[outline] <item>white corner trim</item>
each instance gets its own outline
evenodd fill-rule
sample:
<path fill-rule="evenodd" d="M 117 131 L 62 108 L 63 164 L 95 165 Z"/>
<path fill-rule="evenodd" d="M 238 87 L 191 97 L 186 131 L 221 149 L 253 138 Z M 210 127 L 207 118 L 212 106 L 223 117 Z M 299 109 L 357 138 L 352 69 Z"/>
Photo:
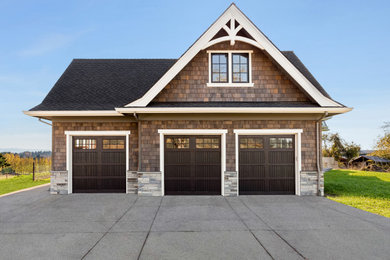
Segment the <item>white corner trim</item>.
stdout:
<path fill-rule="evenodd" d="M 255 39 L 256 43 L 260 45 L 281 67 L 285 69 L 288 74 L 304 89 L 306 93 L 310 96 L 321 106 L 330 106 L 341 107 L 341 105 L 325 96 L 278 50 L 278 49 L 234 4 L 233 4 L 206 30 L 206 31 L 181 57 L 154 85 L 144 96 L 137 100 L 126 105 L 126 107 L 137 106 L 144 107 L 148 105 L 151 101 L 192 59 L 196 54 L 204 48 L 207 47 L 210 41 L 219 30 L 225 26 L 228 21 L 232 22 L 235 20 Z M 234 43 L 234 39 L 231 39 L 231 44 Z"/>
<path fill-rule="evenodd" d="M 352 110 L 352 108 L 344 107 L 278 107 L 125 107 L 123 108 L 116 108 L 117 111 L 121 113 L 173 113 L 177 114 L 182 113 L 259 113 L 292 114 L 292 113 L 299 114 L 309 113 L 318 114 L 322 114 L 327 111 L 330 114 L 339 114 L 348 112 Z"/>
<path fill-rule="evenodd" d="M 303 129 L 235 129 L 233 131 L 235 135 L 235 167 L 237 174 L 237 195 L 239 195 L 239 140 L 238 136 L 241 135 L 294 135 L 295 137 L 295 194 L 300 196 L 301 192 L 300 185 L 300 177 L 302 160 L 301 159 L 302 155 L 301 154 L 301 134 L 303 133 Z"/>
<path fill-rule="evenodd" d="M 23 113 L 29 116 L 37 116 L 35 117 L 44 116 L 123 116 L 123 115 L 114 110 L 104 110 L 98 111 L 100 110 L 82 111 L 70 111 L 60 110 L 58 111 L 23 111 Z"/>
<path fill-rule="evenodd" d="M 224 174 L 226 170 L 226 133 L 229 131 L 226 129 L 158 129 L 158 133 L 160 134 L 160 144 L 159 148 L 160 156 L 159 155 L 160 161 L 161 182 L 161 186 L 162 196 L 166 195 L 165 194 L 164 171 L 164 135 L 221 135 L 221 195 L 224 196 Z"/>
<path fill-rule="evenodd" d="M 66 168 L 68 175 L 68 194 L 69 194 L 73 193 L 72 182 L 72 152 L 73 148 L 72 139 L 73 136 L 126 136 L 126 172 L 129 171 L 129 142 L 131 131 L 65 131 L 66 141 Z M 126 181 L 127 183 L 127 179 L 126 177 Z"/>

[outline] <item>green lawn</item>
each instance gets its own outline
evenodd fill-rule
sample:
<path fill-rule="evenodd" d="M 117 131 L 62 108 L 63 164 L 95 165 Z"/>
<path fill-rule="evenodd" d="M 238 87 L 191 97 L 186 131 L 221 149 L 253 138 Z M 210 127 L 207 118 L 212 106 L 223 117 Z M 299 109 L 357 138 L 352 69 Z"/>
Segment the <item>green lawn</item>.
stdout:
<path fill-rule="evenodd" d="M 329 199 L 367 211 L 390 218 L 390 173 L 372 172 L 349 170 L 332 170 L 325 173 L 325 193 Z"/>
<path fill-rule="evenodd" d="M 0 180 L 0 195 L 27 188 L 43 184 L 50 182 L 50 179 L 46 179 L 37 181 L 32 181 L 32 175 L 20 175 L 22 176 L 18 176 L 8 179 L 4 179 Z"/>

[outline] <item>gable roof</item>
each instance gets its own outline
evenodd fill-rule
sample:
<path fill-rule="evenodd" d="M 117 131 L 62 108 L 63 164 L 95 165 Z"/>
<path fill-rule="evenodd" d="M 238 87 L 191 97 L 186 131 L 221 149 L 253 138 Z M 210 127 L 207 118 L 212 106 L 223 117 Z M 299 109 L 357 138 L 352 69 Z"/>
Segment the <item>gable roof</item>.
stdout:
<path fill-rule="evenodd" d="M 175 59 L 74 59 L 42 102 L 29 111 L 92 110 L 113 110 L 117 107 L 122 107 L 128 103 L 136 100 L 142 97 L 164 74 L 177 60 Z M 328 93 L 325 91 L 299 59 L 292 51 L 283 51 L 282 53 L 305 75 L 320 92 L 329 97 Z M 230 104 L 232 107 L 237 106 L 249 106 L 249 104 L 254 107 L 263 106 L 277 107 L 318 106 L 315 104 L 304 104 L 300 103 L 288 104 L 285 102 L 266 102 L 261 104 L 247 103 L 239 103 Z M 216 104 L 192 104 L 195 106 L 216 106 Z M 191 104 L 182 104 L 176 103 L 177 106 L 190 106 Z M 228 103 L 219 105 L 228 107 Z M 150 103 L 148 107 L 157 105 Z"/>
<path fill-rule="evenodd" d="M 177 59 L 74 59 L 42 102 L 41 104 L 31 109 L 30 111 L 78 110 L 113 110 L 117 107 L 123 106 L 131 100 L 135 100 L 143 96 L 174 63 Z"/>
<path fill-rule="evenodd" d="M 298 85 L 305 93 L 323 107 L 343 107 L 342 105 L 331 99 L 312 83 L 312 80 L 304 76 L 300 69 L 293 64 L 282 52 L 242 13 L 233 2 L 229 7 L 200 37 L 179 59 L 153 86 L 150 90 L 145 93 L 141 98 L 126 105 L 126 107 L 146 107 L 162 90 L 192 59 L 200 51 L 214 44 L 228 40 L 233 44 L 236 40 L 246 42 L 255 46 L 265 51 L 279 66 L 283 68 L 286 72 Z M 238 35 L 238 32 L 243 28 L 251 35 L 251 39 L 246 38 Z M 214 38 L 221 29 L 225 30 L 228 35 L 215 39 Z M 238 28 L 234 25 L 238 23 Z M 230 22 L 230 28 L 228 25 Z"/>

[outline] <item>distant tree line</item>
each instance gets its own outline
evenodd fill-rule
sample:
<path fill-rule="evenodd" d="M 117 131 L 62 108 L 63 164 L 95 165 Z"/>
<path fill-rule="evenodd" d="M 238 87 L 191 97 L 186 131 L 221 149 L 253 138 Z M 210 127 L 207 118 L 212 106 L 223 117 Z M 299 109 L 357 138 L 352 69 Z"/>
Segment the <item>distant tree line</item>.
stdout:
<path fill-rule="evenodd" d="M 35 172 L 39 173 L 40 172 L 49 172 L 51 168 L 51 157 L 40 157 L 38 156 L 34 158 L 32 157 L 22 157 L 18 154 L 14 153 L 6 153 L 4 154 L 0 154 L 0 169 L 2 173 L 12 173 L 25 174 L 29 174 L 33 172 L 33 168 L 35 165 Z"/>

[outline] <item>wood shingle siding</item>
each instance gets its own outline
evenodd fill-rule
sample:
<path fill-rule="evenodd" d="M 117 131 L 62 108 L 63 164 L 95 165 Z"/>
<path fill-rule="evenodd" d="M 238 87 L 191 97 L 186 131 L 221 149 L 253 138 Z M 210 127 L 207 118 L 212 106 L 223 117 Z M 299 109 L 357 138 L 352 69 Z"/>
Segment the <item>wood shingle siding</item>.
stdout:
<path fill-rule="evenodd" d="M 215 45 L 206 50 L 200 52 L 156 97 L 152 102 L 251 102 L 310 102 L 309 98 L 266 56 L 263 51 L 245 43 L 239 42 L 232 46 L 227 42 L 223 42 Z M 207 50 L 252 50 L 252 80 L 254 83 L 254 87 L 207 87 L 209 69 Z"/>

